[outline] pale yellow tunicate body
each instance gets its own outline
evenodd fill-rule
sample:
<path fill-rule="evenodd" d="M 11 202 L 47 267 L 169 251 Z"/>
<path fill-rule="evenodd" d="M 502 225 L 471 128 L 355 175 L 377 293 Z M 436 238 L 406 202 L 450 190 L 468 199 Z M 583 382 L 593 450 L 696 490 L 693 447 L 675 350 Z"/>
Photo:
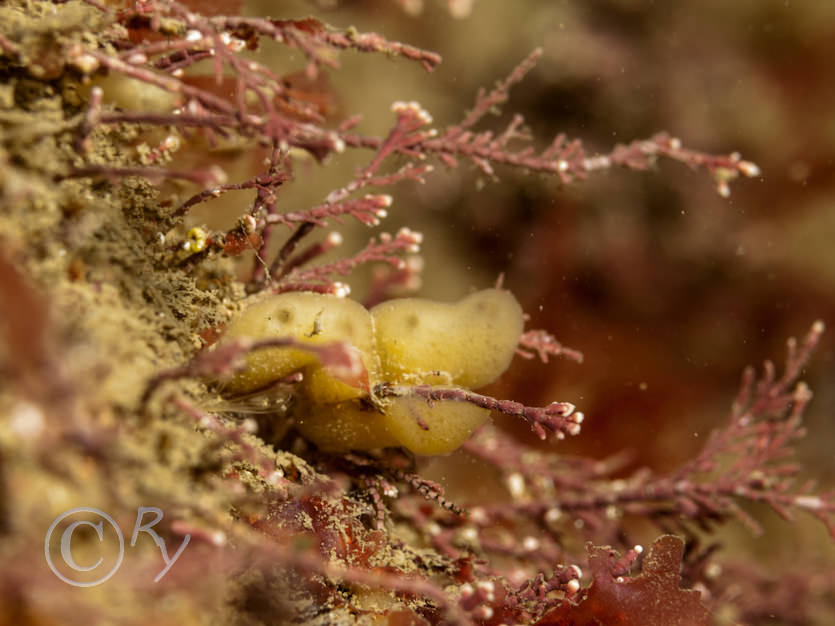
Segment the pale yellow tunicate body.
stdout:
<path fill-rule="evenodd" d="M 441 303 L 421 298 L 408 298 L 389 301 L 370 309 L 374 324 L 382 375 L 390 380 L 407 383 L 429 383 L 452 384 L 472 389 L 484 386 L 495 380 L 509 366 L 523 328 L 523 313 L 516 299 L 508 292 L 496 289 L 488 289 L 471 294 L 456 303 Z"/>
<path fill-rule="evenodd" d="M 453 385 L 470 389 L 481 387 L 493 381 L 506 370 L 512 358 L 523 328 L 523 311 L 511 293 L 495 289 L 488 289 L 471 294 L 456 303 L 442 303 L 420 298 L 408 298 L 389 301 L 372 308 L 370 312 L 374 322 L 377 353 L 380 363 L 380 374 L 386 382 L 410 385 L 427 384 L 445 386 Z M 448 400 L 429 403 L 423 398 L 393 398 L 386 411 L 388 430 L 406 447 L 418 454 L 431 455 L 443 454 L 458 448 L 476 428 L 489 418 L 490 411 L 465 402 Z"/>
<path fill-rule="evenodd" d="M 336 403 L 320 403 L 314 398 L 303 398 L 297 406 L 296 427 L 303 436 L 324 450 L 336 452 L 352 450 L 364 450 L 403 445 L 388 429 L 387 415 L 368 403 L 357 400 L 349 400 Z"/>
<path fill-rule="evenodd" d="M 303 435 L 325 451 L 363 450 L 400 445 L 420 455 L 442 455 L 458 448 L 489 416 L 489 411 L 465 402 L 448 400 L 431 403 L 420 397 L 371 398 L 374 387 L 382 382 L 405 386 L 426 384 L 471 389 L 485 385 L 496 379 L 509 365 L 523 329 L 523 313 L 516 299 L 506 291 L 489 289 L 471 294 L 453 305 L 415 298 L 390 301 L 368 310 L 353 301 L 312 293 L 289 293 L 271 297 L 246 309 L 229 327 L 224 339 L 285 337 L 316 344 L 346 341 L 356 350 L 366 370 L 367 379 L 346 381 L 332 376 L 313 353 L 295 348 L 271 348 L 248 354 L 247 369 L 226 384 L 225 389 L 237 393 L 249 393 L 300 370 L 304 378 L 298 388 L 297 427 Z"/>
<path fill-rule="evenodd" d="M 386 408 L 384 425 L 387 431 L 403 446 L 420 455 L 443 455 L 455 450 L 467 440 L 474 430 L 484 423 L 490 417 L 490 411 L 466 402 L 450 400 L 437 401 L 430 405 L 423 397 L 408 397 L 406 398 L 394 398 Z"/>
<path fill-rule="evenodd" d="M 370 378 L 375 378 L 378 367 L 371 319 L 366 309 L 357 302 L 335 296 L 301 292 L 280 295 L 265 299 L 249 307 L 229 325 L 224 336 L 224 341 L 245 338 L 256 339 L 290 337 L 303 343 L 322 345 L 345 340 L 357 350 Z M 305 380 L 323 403 L 359 397 L 368 393 L 367 381 L 354 381 L 350 384 L 332 378 L 320 367 L 317 356 L 313 352 L 292 348 L 271 348 L 255 351 L 247 355 L 247 368 L 224 385 L 224 391 L 235 393 L 248 393 L 265 387 L 295 372 L 307 369 Z"/>

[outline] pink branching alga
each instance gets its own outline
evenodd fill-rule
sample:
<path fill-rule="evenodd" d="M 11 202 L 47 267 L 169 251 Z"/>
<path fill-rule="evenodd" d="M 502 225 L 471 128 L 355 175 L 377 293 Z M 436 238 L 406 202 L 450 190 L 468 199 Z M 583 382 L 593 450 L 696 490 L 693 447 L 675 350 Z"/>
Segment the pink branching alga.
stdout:
<path fill-rule="evenodd" d="M 759 533 L 760 525 L 746 510 L 747 502 L 765 503 L 789 521 L 802 512 L 818 518 L 835 538 L 835 495 L 796 481 L 801 468 L 790 460 L 812 392 L 798 380 L 824 329 L 816 321 L 801 343 L 790 341 L 783 374 L 768 362 L 759 378 L 747 369 L 727 421 L 692 459 L 664 475 L 642 470 L 623 476 L 622 457 L 601 460 L 571 457 L 517 440 L 488 423 L 462 447 L 501 473 L 507 490 L 503 500 L 471 507 L 445 499 L 443 486 L 420 476 L 420 465 L 402 450 L 331 455 L 292 435 L 280 440 L 318 469 L 316 477 L 278 475 L 251 435 L 260 433 L 256 420 L 231 423 L 227 411 L 179 392 L 161 392 L 178 381 L 228 376 L 242 368 L 244 355 L 285 345 L 314 351 L 330 368 L 355 368 L 349 346 L 304 347 L 290 338 L 228 344 L 216 351 L 200 351 L 179 367 L 159 372 L 148 380 L 138 411 L 141 415 L 157 400 L 235 450 L 236 462 L 251 464 L 264 484 L 264 510 L 236 517 L 225 530 L 261 553 L 255 568 L 270 560 L 292 570 L 295 584 L 323 604 L 350 603 L 358 588 L 383 590 L 398 599 L 381 613 L 390 624 L 708 624 L 709 617 L 698 593 L 678 587 L 683 558 L 690 588 L 708 588 L 681 539 L 735 517 Z M 169 93 L 174 104 L 169 111 L 118 110 L 104 103 L 100 87 L 91 88 L 84 112 L 73 121 L 77 159 L 57 180 L 101 178 L 115 183 L 136 176 L 152 181 L 175 179 L 197 184 L 200 189 L 167 211 L 165 226 L 181 225 L 192 209 L 232 192 L 249 191 L 254 196 L 228 231 L 198 231 L 168 250 L 170 263 L 185 271 L 219 256 L 256 258 L 243 277 L 248 298 L 304 290 L 347 297 L 345 278 L 361 265 L 376 266 L 369 303 L 377 303 L 419 285 L 421 234 L 407 228 L 375 235 L 365 247 L 325 263 L 321 258 L 343 244 L 338 232 L 314 240 L 326 226 L 349 219 L 374 228 L 397 209 L 396 185 L 428 181 L 434 167 L 453 168 L 466 163 L 490 178 L 509 168 L 551 176 L 566 186 L 616 167 L 645 171 L 664 158 L 707 173 L 720 195 L 727 196 L 734 178 L 758 176 L 758 167 L 735 153 L 718 157 L 687 148 L 666 132 L 614 147 L 605 154 L 588 154 L 581 140 L 560 134 L 543 143 L 517 114 L 500 130 L 481 128 L 487 115 L 503 105 L 543 53 L 537 48 L 492 88 L 479 90 L 471 109 L 458 123 L 442 128 L 418 102 L 394 102 L 390 131 L 381 137 L 357 133 L 358 115 L 330 124 L 312 99 L 288 87 L 281 71 L 247 54 L 267 40 L 303 54 L 308 79 L 339 68 L 335 50 L 388 55 L 433 71 L 441 56 L 376 34 L 330 28 L 316 19 L 290 20 L 235 16 L 206 16 L 174 0 L 138 0 L 121 8 L 86 0 L 108 23 L 98 41 L 61 51 L 66 65 L 84 76 L 118 75 Z M 557 440 L 579 433 L 583 415 L 566 401 L 535 408 L 461 389 L 384 384 L 374 390 L 375 396 L 465 402 L 524 419 L 540 439 Z M 317 204 L 308 208 L 282 206 L 281 190 L 294 182 L 298 150 L 305 152 L 324 168 L 332 155 L 358 150 L 371 156 L 341 188 L 323 191 Z M 211 145 L 234 137 L 269 151 L 263 169 L 245 180 L 231 181 L 218 165 L 181 169 L 166 166 L 171 154 L 199 137 Z M 100 163 L 89 158 L 92 135 L 123 124 L 149 136 L 163 135 L 142 162 Z M 517 350 L 525 358 L 563 357 L 582 363 L 582 353 L 562 345 L 547 329 L 526 329 Z M 661 536 L 649 550 L 628 543 L 625 520 L 638 518 L 656 525 Z M 416 552 L 403 537 L 428 548 L 414 558 L 421 566 L 407 571 L 383 559 L 390 545 Z M 4 56 L 19 54 L 17 42 L 0 38 Z M 221 90 L 193 78 L 201 68 Z M 283 395 L 292 397 L 295 380 L 281 381 Z M 224 479 L 235 482 L 242 472 L 230 472 Z"/>

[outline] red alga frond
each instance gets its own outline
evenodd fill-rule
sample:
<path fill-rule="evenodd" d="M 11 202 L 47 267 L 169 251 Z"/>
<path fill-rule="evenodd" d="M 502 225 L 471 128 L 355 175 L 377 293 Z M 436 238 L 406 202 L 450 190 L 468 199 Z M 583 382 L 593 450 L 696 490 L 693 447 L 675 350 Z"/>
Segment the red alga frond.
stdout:
<path fill-rule="evenodd" d="M 708 626 L 711 616 L 700 601 L 699 592 L 683 590 L 679 587 L 680 571 L 685 542 L 674 536 L 664 536 L 656 540 L 643 561 L 641 574 L 633 577 L 620 576 L 612 572 L 617 553 L 606 547 L 589 547 L 589 559 L 593 580 L 592 585 L 580 593 L 576 599 L 568 600 L 536 622 L 537 626 Z"/>

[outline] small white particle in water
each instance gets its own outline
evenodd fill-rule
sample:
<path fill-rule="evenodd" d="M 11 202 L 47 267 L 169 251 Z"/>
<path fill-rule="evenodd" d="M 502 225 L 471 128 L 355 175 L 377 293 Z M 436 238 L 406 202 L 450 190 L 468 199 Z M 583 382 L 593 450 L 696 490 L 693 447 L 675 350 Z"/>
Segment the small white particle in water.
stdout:
<path fill-rule="evenodd" d="M 522 545 L 524 550 L 528 552 L 533 552 L 539 548 L 540 542 L 536 538 L 531 536 L 528 536 L 523 539 Z"/>
<path fill-rule="evenodd" d="M 225 546 L 226 542 L 226 534 L 220 530 L 215 530 L 211 535 L 211 543 L 216 547 L 221 547 Z"/>
<path fill-rule="evenodd" d="M 32 404 L 25 402 L 21 402 L 13 407 L 9 426 L 12 431 L 20 437 L 24 439 L 33 439 L 39 436 L 42 432 L 44 428 L 44 417 L 39 408 Z"/>
<path fill-rule="evenodd" d="M 507 477 L 506 482 L 508 490 L 513 498 L 519 498 L 525 493 L 525 481 L 523 476 L 518 473 L 512 473 Z"/>

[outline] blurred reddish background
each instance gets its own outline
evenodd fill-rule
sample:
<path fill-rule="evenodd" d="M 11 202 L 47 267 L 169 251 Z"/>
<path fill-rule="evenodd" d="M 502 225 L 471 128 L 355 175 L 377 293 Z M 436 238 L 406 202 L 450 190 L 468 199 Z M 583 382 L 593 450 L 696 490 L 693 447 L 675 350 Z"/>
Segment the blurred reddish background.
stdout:
<path fill-rule="evenodd" d="M 730 199 L 719 197 L 709 176 L 666 161 L 650 172 L 612 171 L 565 188 L 543 176 L 498 170 L 499 181 L 487 180 L 468 165 L 435 174 L 425 186 L 398 187 L 386 231 L 405 223 L 426 233 L 424 295 L 454 299 L 471 288 L 489 286 L 500 272 L 532 317 L 531 327 L 543 327 L 587 356 L 583 366 L 560 360 L 546 366 L 519 359 L 494 392 L 537 405 L 557 398 L 575 402 L 589 417 L 582 435 L 559 449 L 602 456 L 626 447 L 635 449 L 641 462 L 660 470 L 671 468 L 700 445 L 710 429 L 723 421 L 743 367 L 770 357 L 781 363 L 787 336 L 801 336 L 816 318 L 835 324 L 835 81 L 827 67 L 835 52 L 835 4 L 768 0 L 658 3 L 621 0 L 475 2 L 468 18 L 454 19 L 441 0 L 426 0 L 421 13 L 410 16 L 392 2 L 359 2 L 291 2 L 282 7 L 283 16 L 298 17 L 312 13 L 338 27 L 352 25 L 442 53 L 445 62 L 431 75 L 412 65 L 352 54 L 341 55 L 343 70 L 331 76 L 343 113 L 365 112 L 362 131 L 380 134 L 391 124 L 390 102 L 415 99 L 434 114 L 436 126 L 455 123 L 472 103 L 478 86 L 490 87 L 538 45 L 545 53 L 534 71 L 514 90 L 502 116 L 487 122 L 499 129 L 513 111 L 523 113 L 541 147 L 559 131 L 583 139 L 590 154 L 665 129 L 690 148 L 724 154 L 737 150 L 761 167 L 762 178 L 734 182 Z M 813 436 L 801 445 L 804 458 L 815 475 L 835 481 L 835 413 L 833 333 L 827 335 L 806 376 L 817 395 L 807 420 Z M 277 10 L 269 1 L 248 3 L 248 11 L 264 14 Z M 321 197 L 327 186 L 311 169 L 312 197 Z M 345 157 L 343 177 L 367 155 Z"/>

